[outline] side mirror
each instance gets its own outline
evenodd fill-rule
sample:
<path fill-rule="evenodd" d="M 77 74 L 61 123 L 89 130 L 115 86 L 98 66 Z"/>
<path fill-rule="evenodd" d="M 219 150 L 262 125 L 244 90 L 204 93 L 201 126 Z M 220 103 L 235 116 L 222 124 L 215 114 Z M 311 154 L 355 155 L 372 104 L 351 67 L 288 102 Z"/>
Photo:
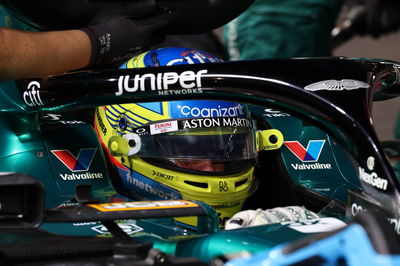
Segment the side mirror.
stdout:
<path fill-rule="evenodd" d="M 0 173 L 0 228 L 34 228 L 39 226 L 43 220 L 44 208 L 44 190 L 42 185 L 34 177 L 18 173 Z"/>

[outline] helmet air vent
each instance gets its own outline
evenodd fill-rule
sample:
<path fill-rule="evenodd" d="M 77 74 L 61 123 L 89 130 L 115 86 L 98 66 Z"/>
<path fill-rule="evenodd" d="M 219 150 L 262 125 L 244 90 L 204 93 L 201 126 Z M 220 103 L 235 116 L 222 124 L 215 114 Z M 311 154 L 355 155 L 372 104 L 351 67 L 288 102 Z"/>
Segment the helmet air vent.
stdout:
<path fill-rule="evenodd" d="M 208 188 L 208 184 L 203 182 L 197 182 L 185 180 L 184 183 L 197 187 L 204 188 Z"/>
<path fill-rule="evenodd" d="M 246 178 L 246 179 L 235 182 L 235 188 L 236 188 L 244 184 L 248 181 L 248 178 Z"/>

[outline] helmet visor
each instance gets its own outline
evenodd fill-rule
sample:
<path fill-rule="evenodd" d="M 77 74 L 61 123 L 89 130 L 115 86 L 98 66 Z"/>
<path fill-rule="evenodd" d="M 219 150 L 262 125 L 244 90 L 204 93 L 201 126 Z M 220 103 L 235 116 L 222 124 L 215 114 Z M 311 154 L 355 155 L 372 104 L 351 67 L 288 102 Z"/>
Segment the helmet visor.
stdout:
<path fill-rule="evenodd" d="M 150 126 L 149 134 L 140 135 L 140 148 L 135 155 L 151 158 L 178 159 L 211 160 L 215 162 L 220 162 L 251 159 L 256 157 L 255 136 L 251 120 L 246 118 L 230 117 L 222 117 L 218 118 L 209 118 L 177 120 L 154 124 Z M 169 122 L 176 122 L 175 126 Z M 153 130 L 157 128 L 160 130 Z"/>

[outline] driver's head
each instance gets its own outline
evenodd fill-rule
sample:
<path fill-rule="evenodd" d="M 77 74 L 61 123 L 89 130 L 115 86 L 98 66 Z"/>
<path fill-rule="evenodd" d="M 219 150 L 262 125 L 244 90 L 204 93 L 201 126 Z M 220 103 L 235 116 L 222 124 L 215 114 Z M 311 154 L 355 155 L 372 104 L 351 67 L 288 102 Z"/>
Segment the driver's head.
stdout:
<path fill-rule="evenodd" d="M 202 171 L 207 172 L 220 172 L 224 171 L 225 167 L 224 163 L 220 162 L 214 162 L 213 160 L 207 159 L 176 159 L 172 161 L 174 162 L 173 163 L 179 167 L 186 169 Z"/>
<path fill-rule="evenodd" d="M 256 156 L 255 130 L 251 121 L 247 105 L 235 102 L 210 100 L 180 100 L 172 101 L 141 103 L 131 103 L 98 107 L 96 111 L 95 127 L 100 140 L 118 174 L 113 177 L 117 188 L 122 195 L 138 200 L 187 199 L 202 201 L 214 207 L 220 215 L 221 225 L 228 218 L 241 209 L 244 202 L 256 189 L 257 183 L 253 175 L 253 161 Z M 137 56 L 125 64 L 122 68 L 139 67 L 152 67 L 166 65 L 217 62 L 221 60 L 206 53 L 196 50 L 180 48 L 161 48 Z"/>

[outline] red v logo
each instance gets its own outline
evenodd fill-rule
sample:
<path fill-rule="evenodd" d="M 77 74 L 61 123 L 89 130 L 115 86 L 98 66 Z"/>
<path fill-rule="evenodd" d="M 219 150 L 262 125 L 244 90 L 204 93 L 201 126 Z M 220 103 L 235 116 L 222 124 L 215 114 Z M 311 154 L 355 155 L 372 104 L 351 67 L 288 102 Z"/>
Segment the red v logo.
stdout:
<path fill-rule="evenodd" d="M 284 144 L 295 156 L 303 162 L 314 162 L 318 161 L 320 155 L 325 142 L 325 140 L 310 140 L 308 143 L 307 148 L 305 148 L 297 141 L 285 141 Z"/>
<path fill-rule="evenodd" d="M 80 149 L 80 150 L 77 157 L 76 157 L 68 150 L 51 150 L 52 153 L 69 169 L 73 172 L 88 171 L 96 152 L 97 148 L 83 148 L 85 149 Z"/>

